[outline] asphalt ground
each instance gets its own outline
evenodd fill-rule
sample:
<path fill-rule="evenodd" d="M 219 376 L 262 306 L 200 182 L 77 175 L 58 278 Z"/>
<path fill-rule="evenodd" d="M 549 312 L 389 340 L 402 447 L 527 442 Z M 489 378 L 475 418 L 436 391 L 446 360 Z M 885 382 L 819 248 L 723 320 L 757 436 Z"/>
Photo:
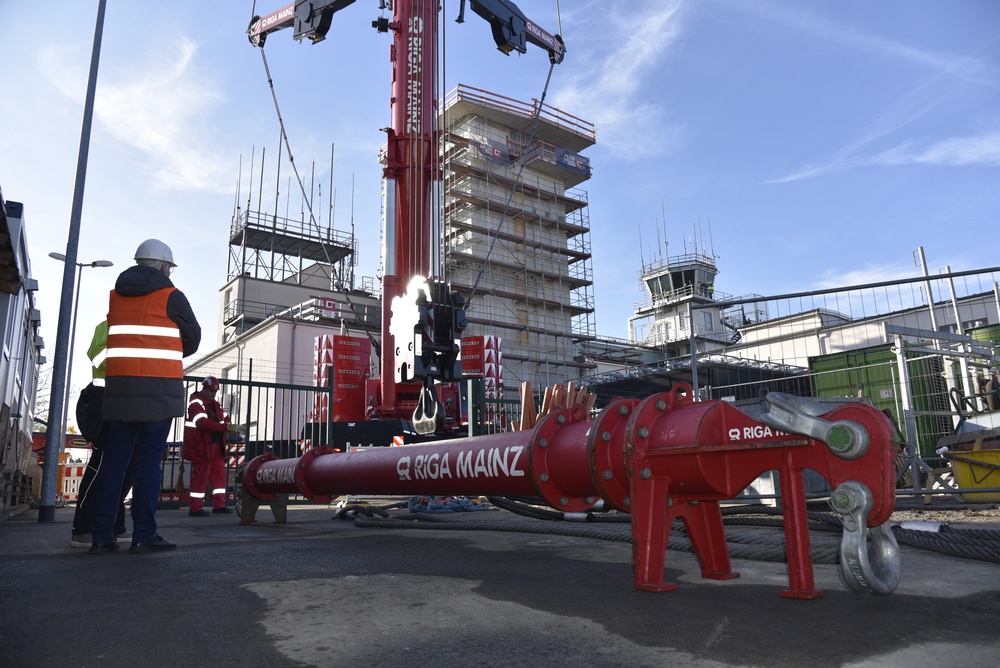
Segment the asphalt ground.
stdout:
<path fill-rule="evenodd" d="M 187 517 L 187 509 L 158 511 L 161 535 L 180 544 L 174 552 L 132 555 L 126 551 L 95 557 L 69 545 L 73 508 L 57 509 L 55 522 L 39 523 L 34 510 L 0 523 L 0 666 L 7 668 L 230 666 L 270 668 L 308 666 L 698 666 L 907 666 L 1000 666 L 1000 564 L 951 557 L 902 545 L 902 581 L 893 595 L 855 594 L 842 587 L 833 564 L 815 564 L 816 583 L 827 595 L 810 601 L 779 597 L 788 580 L 785 564 L 733 558 L 740 578 L 727 581 L 703 580 L 693 554 L 668 550 L 665 576 L 679 587 L 668 593 L 637 592 L 633 587 L 630 544 L 579 537 L 515 532 L 360 528 L 350 520 L 334 519 L 337 509 L 325 506 L 290 506 L 286 524 L 277 524 L 265 505 L 253 525 L 241 526 L 235 516 Z M 455 522 L 524 521 L 522 517 L 497 510 L 451 515 Z"/>

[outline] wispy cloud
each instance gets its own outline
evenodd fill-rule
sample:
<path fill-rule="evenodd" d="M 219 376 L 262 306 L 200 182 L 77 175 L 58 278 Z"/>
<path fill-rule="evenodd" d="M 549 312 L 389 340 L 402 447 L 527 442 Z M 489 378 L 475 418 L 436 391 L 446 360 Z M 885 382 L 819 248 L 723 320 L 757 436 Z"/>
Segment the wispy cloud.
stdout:
<path fill-rule="evenodd" d="M 767 181 L 773 184 L 797 181 L 864 166 L 897 166 L 918 164 L 948 166 L 968 166 L 975 165 L 991 167 L 1000 166 L 1000 131 L 991 131 L 979 135 L 926 142 L 908 141 L 886 150 L 867 154 L 858 153 L 848 149 L 840 151 L 829 161 L 822 164 L 810 165 L 783 177 Z"/>
<path fill-rule="evenodd" d="M 1000 91 L 1000 72 L 995 64 L 969 56 L 922 49 L 857 30 L 819 15 L 784 5 L 779 8 L 769 3 L 734 3 L 724 0 L 728 5 L 768 21 L 820 39 L 836 42 L 847 47 L 902 61 L 929 70 L 932 74 L 915 88 L 903 95 L 871 122 L 857 138 L 820 162 L 806 165 L 789 174 L 767 181 L 767 183 L 785 183 L 812 178 L 859 167 L 876 165 L 895 166 L 910 164 L 931 164 L 947 166 L 983 165 L 992 166 L 1000 164 L 999 131 L 989 130 L 976 135 L 943 139 L 905 139 L 886 149 L 887 138 L 919 120 L 950 99 L 950 93 L 940 93 L 941 86 L 951 79 L 953 86 L 971 85 Z"/>
<path fill-rule="evenodd" d="M 601 60 L 584 68 L 586 72 L 567 82 L 554 95 L 554 103 L 594 122 L 599 132 L 601 145 L 617 157 L 639 159 L 658 153 L 680 132 L 676 125 L 672 131 L 662 118 L 662 111 L 654 105 L 644 103 L 639 95 L 644 80 L 653 73 L 652 69 L 683 34 L 683 0 L 671 0 L 646 3 L 601 3 L 600 11 L 587 12 L 587 16 L 599 16 L 610 47 L 607 51 L 595 50 L 607 54 Z M 650 130 L 655 125 L 660 126 L 655 133 Z"/>
<path fill-rule="evenodd" d="M 1000 130 L 976 136 L 950 139 L 936 142 L 922 148 L 908 143 L 873 157 L 870 164 L 897 165 L 911 164 L 964 165 L 1000 166 Z"/>
<path fill-rule="evenodd" d="M 848 47 L 902 60 L 928 68 L 936 72 L 955 77 L 967 83 L 1000 90 L 1000 71 L 996 64 L 969 56 L 922 49 L 881 37 L 862 32 L 852 27 L 829 20 L 819 14 L 801 10 L 793 4 L 784 3 L 780 6 L 764 2 L 751 3 L 722 0 L 731 9 L 747 12 L 778 25 L 783 25 L 796 31 L 826 40 L 835 41 Z"/>
<path fill-rule="evenodd" d="M 145 164 L 154 187 L 161 190 L 224 192 L 231 188 L 231 163 L 214 150 L 206 119 L 222 99 L 210 80 L 196 70 L 197 43 L 181 38 L 150 55 L 147 61 L 132 64 L 129 69 L 102 72 L 95 102 L 95 119 L 114 138 L 143 152 Z M 68 96 L 82 102 L 85 90 L 77 82 L 82 81 L 80 76 L 67 77 L 66 73 L 72 70 L 55 50 L 47 50 L 40 65 L 46 78 Z"/>

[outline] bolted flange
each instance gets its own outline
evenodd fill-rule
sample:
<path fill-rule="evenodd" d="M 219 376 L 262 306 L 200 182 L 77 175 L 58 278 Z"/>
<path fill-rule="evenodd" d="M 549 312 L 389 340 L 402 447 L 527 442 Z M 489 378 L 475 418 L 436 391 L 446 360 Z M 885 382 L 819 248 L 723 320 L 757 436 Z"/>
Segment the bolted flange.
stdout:
<path fill-rule="evenodd" d="M 625 471 L 625 426 L 638 401 L 616 398 L 609 403 L 596 419 L 588 434 L 587 451 L 593 483 L 609 506 L 620 511 L 627 512 L 628 508 L 629 483 Z"/>
<path fill-rule="evenodd" d="M 581 496 L 572 496 L 559 487 L 559 471 L 549 462 L 558 460 L 560 442 L 558 436 L 559 432 L 565 429 L 570 429 L 587 418 L 581 405 L 576 405 L 569 409 L 559 409 L 542 418 L 536 425 L 528 446 L 530 469 L 533 474 L 532 483 L 539 496 L 551 506 L 570 512 L 583 512 L 592 508 L 597 500 L 592 494 Z"/>
<path fill-rule="evenodd" d="M 333 453 L 333 449 L 327 446 L 316 446 L 304 452 L 297 462 L 294 472 L 294 480 L 299 493 L 307 499 L 316 503 L 331 503 L 338 495 L 322 494 L 318 494 L 312 491 L 308 486 L 305 479 L 308 467 L 317 457 Z"/>

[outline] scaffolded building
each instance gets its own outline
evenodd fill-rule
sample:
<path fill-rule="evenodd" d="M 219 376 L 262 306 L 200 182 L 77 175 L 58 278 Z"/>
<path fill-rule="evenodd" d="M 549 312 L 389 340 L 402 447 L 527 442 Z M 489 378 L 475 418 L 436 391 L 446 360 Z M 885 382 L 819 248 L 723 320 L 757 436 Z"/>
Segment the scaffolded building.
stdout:
<path fill-rule="evenodd" d="M 503 380 L 511 387 L 530 380 L 536 387 L 575 380 L 596 366 L 592 360 L 583 361 L 578 346 L 596 338 L 587 192 L 576 188 L 590 177 L 590 161 L 579 153 L 596 142 L 594 125 L 550 106 L 528 103 L 461 85 L 447 96 L 441 118 L 445 181 L 443 246 L 446 279 L 469 300 L 467 336 L 494 336 L 502 339 Z M 224 348 L 273 316 L 310 320 L 349 332 L 366 332 L 378 337 L 377 284 L 354 285 L 355 237 L 305 218 L 290 219 L 247 203 L 244 211 L 237 210 L 231 226 L 227 282 L 220 294 L 219 345 Z"/>
<path fill-rule="evenodd" d="M 524 102 L 466 86 L 459 86 L 446 97 L 442 119 L 446 182 L 444 251 L 447 277 L 455 290 L 469 297 L 467 335 L 494 335 L 502 338 L 504 380 L 509 387 L 529 380 L 537 387 L 570 381 L 594 364 L 577 360 L 576 344 L 595 339 L 593 285 L 587 192 L 575 188 L 591 176 L 590 162 L 579 153 L 597 141 L 593 124 L 546 105 Z"/>

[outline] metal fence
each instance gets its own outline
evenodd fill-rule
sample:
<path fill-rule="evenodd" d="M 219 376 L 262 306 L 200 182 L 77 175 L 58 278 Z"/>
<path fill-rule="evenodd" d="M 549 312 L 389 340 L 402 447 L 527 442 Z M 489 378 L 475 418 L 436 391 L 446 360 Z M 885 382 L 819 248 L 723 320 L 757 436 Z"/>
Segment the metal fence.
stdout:
<path fill-rule="evenodd" d="M 245 438 L 240 443 L 232 442 L 227 446 L 227 498 L 234 501 L 236 474 L 241 465 L 266 452 L 272 452 L 280 458 L 296 458 L 316 440 L 325 443 L 332 442 L 331 423 L 322 421 L 320 407 L 332 405 L 331 381 L 324 387 L 228 379 L 222 378 L 218 399 L 235 424 L 245 425 Z M 189 504 L 191 463 L 182 459 L 181 446 L 183 439 L 184 418 L 175 421 L 171 439 L 164 456 L 160 507 L 174 508 Z M 185 377 L 186 397 L 200 389 L 202 377 Z"/>
<path fill-rule="evenodd" d="M 340 443 L 332 422 L 320 420 L 320 416 L 330 415 L 317 409 L 323 405 L 332 405 L 333 399 L 330 388 L 221 378 L 219 400 L 234 423 L 245 425 L 246 437 L 242 443 L 229 443 L 226 462 L 228 500 L 235 501 L 237 473 L 240 467 L 265 452 L 271 452 L 279 458 L 297 458 L 314 443 L 331 444 L 337 440 L 337 447 L 364 447 L 372 444 L 361 441 Z M 465 380 L 462 384 L 464 411 L 469 417 L 469 435 L 480 435 L 508 431 L 511 425 L 520 421 L 520 400 L 486 399 L 482 378 Z M 178 418 L 164 456 L 160 508 L 179 508 L 189 504 L 191 463 L 183 460 L 181 450 L 184 420 Z M 200 389 L 201 377 L 185 377 L 187 397 Z M 291 502 L 307 502 L 303 497 L 292 497 Z"/>
<path fill-rule="evenodd" d="M 962 467 L 953 460 L 952 466 L 936 452 L 944 442 L 953 451 L 1000 449 L 1000 412 L 987 405 L 986 381 L 1000 364 L 1000 267 L 765 297 L 757 295 L 720 301 L 683 296 L 658 324 L 675 335 L 675 344 L 696 352 L 618 371 L 646 396 L 655 392 L 656 382 L 690 381 L 701 399 L 755 400 L 772 390 L 804 396 L 858 398 L 872 403 L 896 424 L 902 446 L 899 457 L 900 493 L 923 494 L 935 486 L 944 494 L 963 491 L 947 474 Z M 314 420 L 327 388 L 221 379 L 223 407 L 247 428 L 246 443 L 232 446 L 228 454 L 229 490 L 234 490 L 236 468 L 269 449 L 281 458 L 297 457 L 314 440 L 332 443 L 332 425 Z M 481 383 L 463 382 L 463 400 L 470 436 L 505 431 L 520 420 L 520 401 L 485 399 Z M 164 504 L 187 504 L 189 471 L 176 443 L 169 448 L 164 463 Z M 990 476 L 1000 470 L 987 464 L 972 471 L 977 492 L 1000 492 Z M 178 420 L 173 441 L 182 441 L 183 421 Z M 200 379 L 186 378 L 192 393 Z M 657 378 L 644 386 L 641 377 Z"/>
<path fill-rule="evenodd" d="M 1000 363 L 1000 293 L 997 280 L 1000 267 L 766 297 L 756 296 L 717 302 L 690 300 L 678 326 L 686 329 L 692 353 L 688 360 L 695 388 L 703 398 L 746 399 L 773 390 L 814 397 L 851 397 L 869 401 L 896 423 L 901 444 L 900 477 L 916 495 L 933 486 L 947 490 L 960 486 L 948 478 L 948 461 L 937 453 L 943 444 L 954 450 L 1000 448 L 1000 411 L 991 410 L 985 387 Z M 976 471 L 984 480 L 993 468 L 986 464 Z"/>

